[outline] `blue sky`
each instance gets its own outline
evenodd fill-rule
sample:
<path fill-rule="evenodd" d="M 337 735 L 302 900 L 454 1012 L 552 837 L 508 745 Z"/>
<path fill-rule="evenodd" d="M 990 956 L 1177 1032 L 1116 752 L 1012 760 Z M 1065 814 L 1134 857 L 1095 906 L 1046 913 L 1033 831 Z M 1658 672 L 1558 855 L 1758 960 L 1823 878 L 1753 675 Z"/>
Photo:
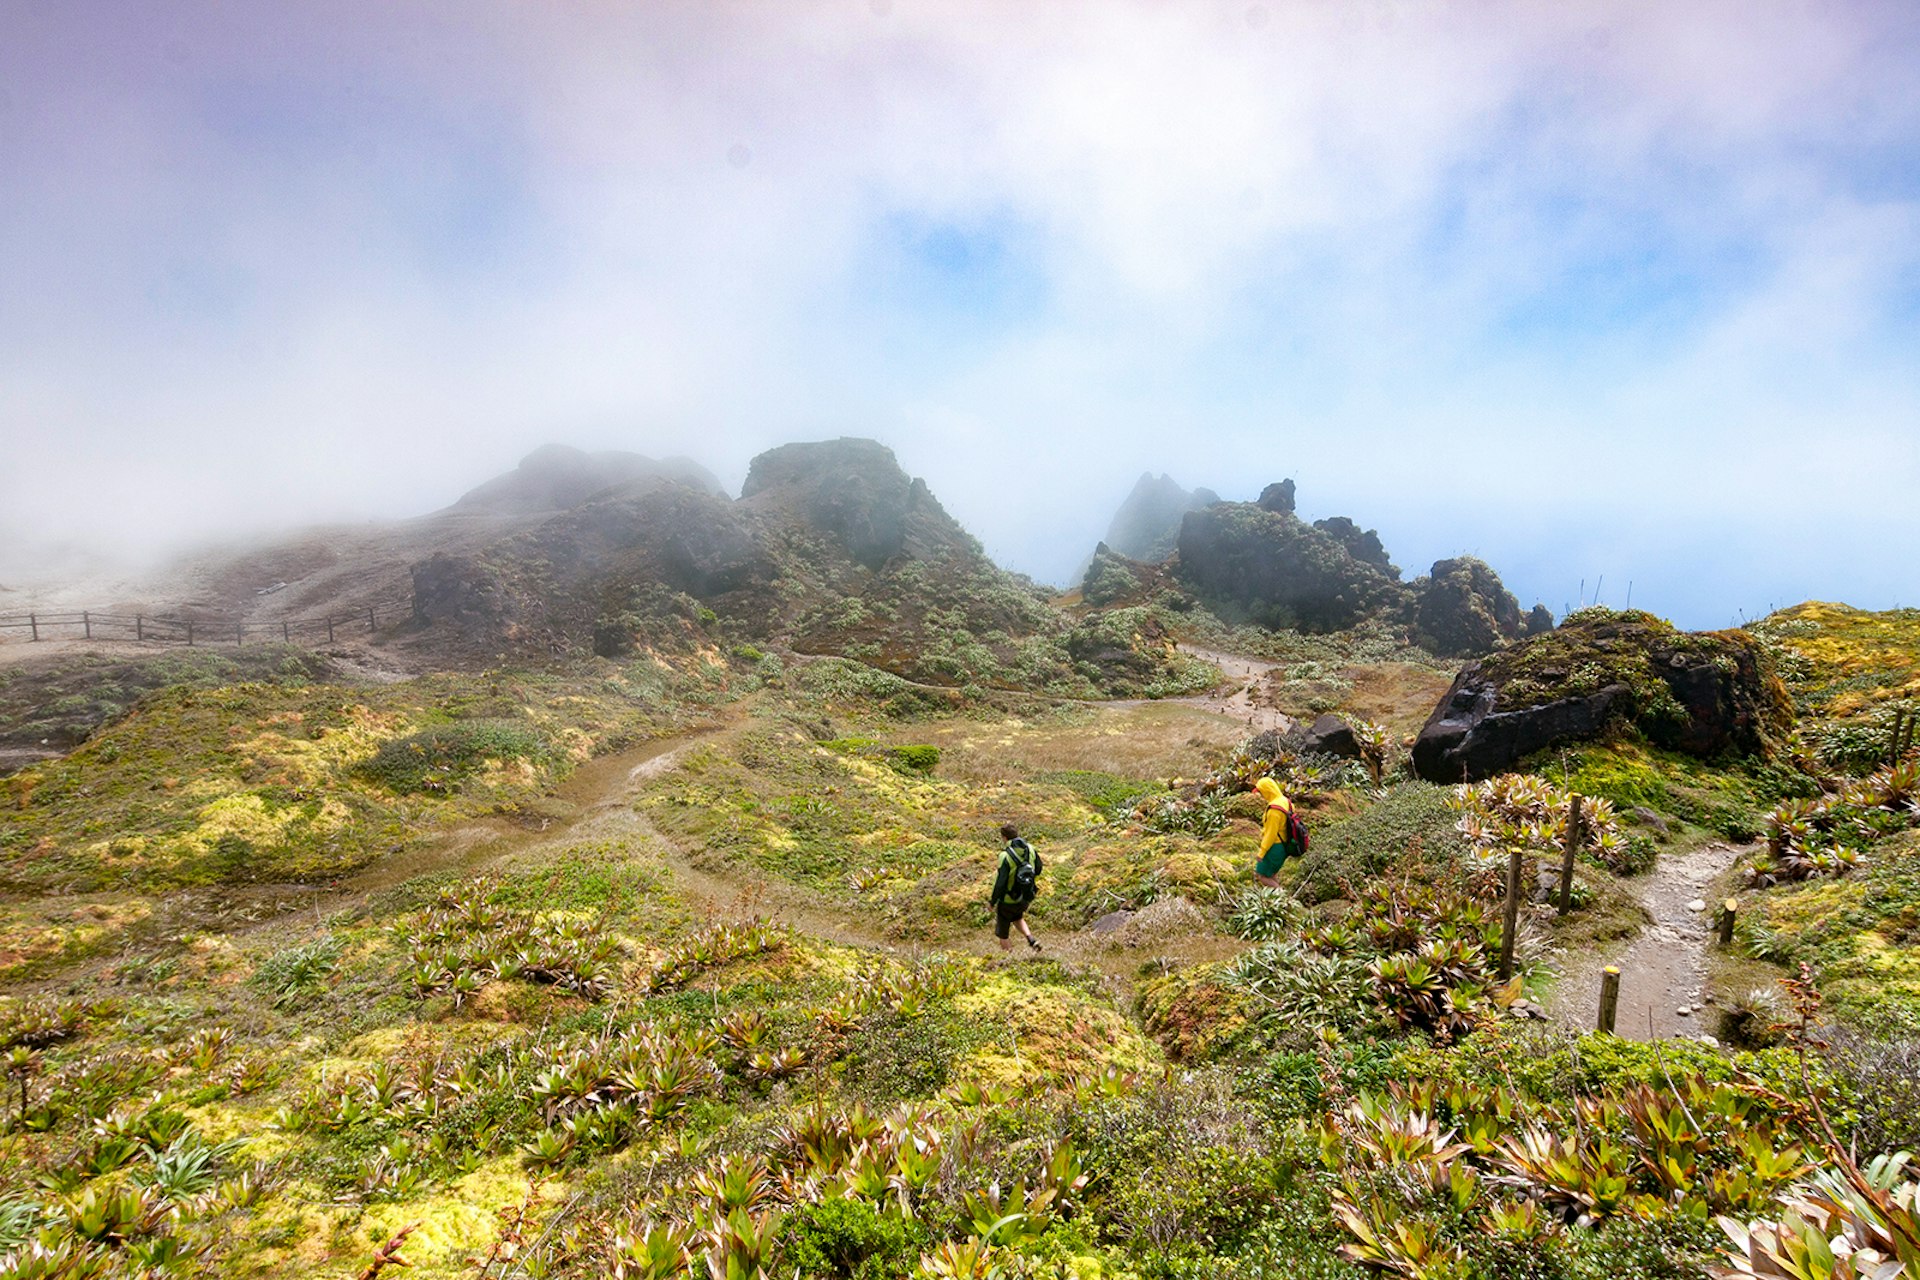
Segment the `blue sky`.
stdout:
<path fill-rule="evenodd" d="M 1006 565 L 1064 583 L 1143 470 L 1241 498 L 1291 474 L 1305 515 L 1347 514 L 1375 528 L 1409 574 L 1460 551 L 1490 560 L 1525 603 L 1576 604 L 1580 582 L 1703 627 L 1813 596 L 1884 608 L 1920 597 L 1920 8 L 1909 3 L 1181 3 L 818 2 L 157 4 L 0 2 L 0 473 L 0 581 L 69 536 L 145 552 L 293 522 L 406 515 L 436 508 L 546 440 L 698 457 L 736 486 L 753 454 L 785 440 L 855 433 L 884 439 Z"/>

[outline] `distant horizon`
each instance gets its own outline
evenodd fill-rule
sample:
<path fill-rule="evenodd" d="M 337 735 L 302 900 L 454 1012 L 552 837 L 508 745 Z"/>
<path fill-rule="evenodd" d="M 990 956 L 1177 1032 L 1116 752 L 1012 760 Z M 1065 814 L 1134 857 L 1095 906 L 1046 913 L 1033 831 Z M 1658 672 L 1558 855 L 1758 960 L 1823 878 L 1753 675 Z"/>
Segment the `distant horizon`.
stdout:
<path fill-rule="evenodd" d="M 48 560 L 98 559 L 98 569 L 143 578 L 203 555 L 224 554 L 240 549 L 266 549 L 287 538 L 326 528 L 397 525 L 443 513 L 474 489 L 517 469 L 518 459 L 511 467 L 479 477 L 431 508 L 390 515 L 354 515 L 234 533 L 214 534 L 190 543 L 149 548 L 146 555 L 82 540 L 27 548 Z M 1502 565 L 1470 550 L 1454 551 L 1415 563 L 1403 559 L 1383 536 L 1389 558 L 1401 571 L 1402 582 L 1426 576 L 1435 561 L 1470 555 L 1489 563 L 1524 611 L 1544 603 L 1558 621 L 1582 608 L 1600 605 L 1615 609 L 1640 608 L 1688 630 L 1714 630 L 1755 621 L 1779 610 L 1807 603 L 1837 603 L 1874 612 L 1907 607 L 1902 601 L 1874 606 L 1819 593 L 1772 602 L 1721 621 L 1692 619 L 1649 605 L 1644 585 L 1634 580 L 1608 583 L 1602 574 L 1578 582 L 1569 598 L 1559 603 L 1540 597 L 1529 599 L 1514 583 Z M 1083 572 L 1127 494 L 1123 494 L 1087 541 L 1073 571 L 1059 578 L 1046 578 L 996 554 L 982 541 L 983 548 L 996 565 L 1063 594 L 1079 588 Z M 732 481 L 692 453 L 661 456 L 610 445 L 580 450 L 584 453 L 625 452 L 657 461 L 686 460 L 711 473 L 730 500 L 739 501 L 746 475 L 745 465 Z M 0 557 L 0 591 L 20 590 L 8 575 L 24 583 L 38 582 L 30 564 Z M 1350 511 L 1314 512 L 1304 508 L 1296 513 L 1307 522 L 1343 514 L 1364 528 L 1375 528 L 1362 513 Z M 943 499 L 937 478 L 907 471 L 927 483 L 935 498 L 977 539 L 981 535 Z M 1173 472 L 1146 468 L 1134 479 L 1167 477 L 1189 492 L 1210 486 L 1185 484 Z M 1253 503 L 1265 484 L 1292 477 L 1276 476 L 1243 495 L 1220 493 L 1221 502 Z M 523 458 L 552 445 L 581 448 L 561 440 L 547 440 L 527 451 Z M 0 612 L 6 612 L 4 597 L 0 597 Z M 839 438 L 821 435 L 816 441 Z"/>

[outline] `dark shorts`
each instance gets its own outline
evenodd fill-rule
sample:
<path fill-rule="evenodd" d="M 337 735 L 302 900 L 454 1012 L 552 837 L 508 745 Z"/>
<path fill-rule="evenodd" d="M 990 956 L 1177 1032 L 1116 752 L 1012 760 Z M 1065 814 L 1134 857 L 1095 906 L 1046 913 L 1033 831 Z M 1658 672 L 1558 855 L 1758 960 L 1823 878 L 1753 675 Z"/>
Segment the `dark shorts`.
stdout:
<path fill-rule="evenodd" d="M 1265 855 L 1260 858 L 1256 866 L 1256 873 L 1262 876 L 1273 876 L 1279 871 L 1286 861 L 1295 851 L 1294 846 L 1289 842 L 1281 841 L 1270 847 Z"/>
<path fill-rule="evenodd" d="M 1030 903 L 1026 901 L 1003 901 L 995 907 L 995 936 L 1000 939 L 1009 939 L 1012 926 L 1023 917 Z"/>

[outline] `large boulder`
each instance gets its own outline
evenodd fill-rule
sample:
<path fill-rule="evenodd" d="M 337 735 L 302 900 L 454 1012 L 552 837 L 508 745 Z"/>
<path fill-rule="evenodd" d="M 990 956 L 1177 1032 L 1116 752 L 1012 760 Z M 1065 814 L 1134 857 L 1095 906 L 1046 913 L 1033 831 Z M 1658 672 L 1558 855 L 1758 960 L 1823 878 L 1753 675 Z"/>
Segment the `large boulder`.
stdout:
<path fill-rule="evenodd" d="M 1772 754 L 1791 726 L 1792 703 L 1757 639 L 1744 631 L 1685 633 L 1645 612 L 1589 609 L 1572 616 L 1555 630 L 1525 640 L 1485 660 L 1466 665 L 1431 716 L 1413 748 L 1413 765 L 1419 776 L 1436 783 L 1476 780 L 1510 769 L 1529 754 L 1566 742 L 1594 739 L 1617 727 L 1632 727 L 1656 745 L 1702 757 Z"/>
<path fill-rule="evenodd" d="M 1485 654 L 1523 635 L 1523 620 L 1517 601 L 1489 566 L 1474 557 L 1461 557 L 1436 561 L 1428 577 L 1414 583 L 1413 637 L 1433 654 L 1453 657 Z"/>
<path fill-rule="evenodd" d="M 1102 545 L 1127 559 L 1148 562 L 1162 562 L 1174 552 L 1182 518 L 1186 512 L 1207 506 L 1220 500 L 1216 493 L 1203 487 L 1188 491 L 1167 475 L 1154 476 L 1149 473 L 1142 475 L 1115 514 Z"/>
<path fill-rule="evenodd" d="M 1367 617 L 1399 608 L 1406 588 L 1380 566 L 1356 558 L 1341 540 L 1288 512 L 1270 509 L 1263 498 L 1262 504 L 1221 503 L 1188 513 L 1181 523 L 1176 571 L 1182 583 L 1212 610 L 1231 621 L 1249 621 L 1269 627 L 1321 632 L 1350 627 Z"/>

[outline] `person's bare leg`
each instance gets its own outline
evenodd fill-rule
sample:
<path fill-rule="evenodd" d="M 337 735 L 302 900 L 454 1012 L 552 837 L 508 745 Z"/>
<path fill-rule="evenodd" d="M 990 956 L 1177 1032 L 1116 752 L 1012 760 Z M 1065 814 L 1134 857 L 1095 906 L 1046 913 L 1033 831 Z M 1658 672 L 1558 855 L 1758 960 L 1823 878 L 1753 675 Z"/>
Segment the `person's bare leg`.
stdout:
<path fill-rule="evenodd" d="M 1010 937 L 997 937 L 996 941 L 999 947 L 1003 951 L 1010 951 L 1012 948 L 1012 942 Z"/>
<path fill-rule="evenodd" d="M 1275 888 L 1279 887 L 1279 881 L 1277 876 L 1264 875 L 1256 872 L 1255 878 L 1263 884 L 1271 888 Z"/>
<path fill-rule="evenodd" d="M 1031 946 L 1037 946 L 1037 943 L 1024 917 L 1017 922 L 1019 929 L 1027 942 Z"/>

